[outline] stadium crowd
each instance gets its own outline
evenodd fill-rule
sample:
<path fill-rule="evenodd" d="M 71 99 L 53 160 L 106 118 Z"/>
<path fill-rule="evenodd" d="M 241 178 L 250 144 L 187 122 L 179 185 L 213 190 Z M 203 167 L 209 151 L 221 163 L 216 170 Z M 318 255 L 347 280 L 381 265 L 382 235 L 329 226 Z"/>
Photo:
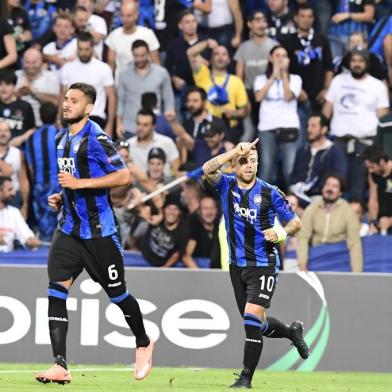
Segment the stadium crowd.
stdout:
<path fill-rule="evenodd" d="M 305 225 L 299 234 L 281 246 L 282 254 L 291 249 L 297 249 L 299 269 L 306 270 L 309 245 L 346 241 L 350 252 L 352 271 L 362 271 L 362 251 L 360 237 L 376 234 L 389 235 L 392 227 L 392 120 L 389 95 L 392 87 L 392 0 L 165 0 L 1 0 L 0 39 L 0 252 L 13 251 L 16 239 L 22 247 L 35 247 L 51 241 L 58 219 L 47 205 L 47 196 L 60 190 L 57 180 L 56 132 L 62 125 L 62 99 L 69 85 L 80 81 L 93 85 L 97 92 L 97 100 L 90 117 L 112 137 L 132 176 L 132 185 L 112 189 L 111 196 L 125 249 L 139 251 L 152 266 L 169 267 L 181 259 L 188 268 L 197 268 L 197 258 L 209 258 L 211 268 L 221 268 L 220 213 L 215 192 L 194 170 L 211 158 L 230 149 L 240 141 L 250 141 L 259 136 L 259 177 L 281 188 Z M 188 173 L 194 173 L 169 193 L 164 192 L 144 203 L 142 197 Z"/>

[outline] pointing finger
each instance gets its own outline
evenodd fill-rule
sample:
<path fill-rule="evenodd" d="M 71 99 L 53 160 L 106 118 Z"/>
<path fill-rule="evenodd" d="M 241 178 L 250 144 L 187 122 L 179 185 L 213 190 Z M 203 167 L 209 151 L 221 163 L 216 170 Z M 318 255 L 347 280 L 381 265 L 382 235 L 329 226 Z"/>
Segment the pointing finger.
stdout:
<path fill-rule="evenodd" d="M 257 138 L 250 144 L 250 148 L 252 148 L 259 142 L 259 138 Z"/>

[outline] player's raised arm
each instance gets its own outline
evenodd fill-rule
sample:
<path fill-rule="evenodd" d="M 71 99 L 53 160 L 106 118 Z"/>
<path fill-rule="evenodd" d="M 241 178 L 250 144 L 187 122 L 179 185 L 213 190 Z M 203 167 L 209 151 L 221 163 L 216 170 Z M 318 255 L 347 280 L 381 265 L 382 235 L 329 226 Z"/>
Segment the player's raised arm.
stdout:
<path fill-rule="evenodd" d="M 246 142 L 239 143 L 236 147 L 229 151 L 207 161 L 203 166 L 203 171 L 208 181 L 212 184 L 217 184 L 221 178 L 222 174 L 219 169 L 234 158 L 238 156 L 244 156 L 248 154 L 255 146 L 259 140 L 257 137 L 252 143 Z"/>

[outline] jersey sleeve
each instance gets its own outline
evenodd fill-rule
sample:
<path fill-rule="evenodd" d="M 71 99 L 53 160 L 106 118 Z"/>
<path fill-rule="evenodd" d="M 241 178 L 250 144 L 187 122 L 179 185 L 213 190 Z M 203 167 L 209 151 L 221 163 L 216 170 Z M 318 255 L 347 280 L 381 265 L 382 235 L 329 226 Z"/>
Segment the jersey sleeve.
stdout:
<path fill-rule="evenodd" d="M 126 166 L 123 160 L 120 155 L 115 148 L 113 142 L 110 137 L 104 134 L 98 134 L 96 138 L 94 146 L 94 156 L 101 166 L 106 173 L 110 173 L 126 168 Z"/>
<path fill-rule="evenodd" d="M 222 175 L 218 183 L 216 184 L 215 185 L 216 190 L 220 193 L 218 194 L 223 194 L 223 192 L 227 191 L 229 187 L 231 182 L 235 180 L 235 177 L 223 174 Z"/>
<path fill-rule="evenodd" d="M 271 193 L 271 197 L 273 208 L 278 217 L 280 222 L 288 222 L 297 217 L 297 216 L 291 207 L 283 192 L 278 189 L 279 188 L 274 187 Z"/>

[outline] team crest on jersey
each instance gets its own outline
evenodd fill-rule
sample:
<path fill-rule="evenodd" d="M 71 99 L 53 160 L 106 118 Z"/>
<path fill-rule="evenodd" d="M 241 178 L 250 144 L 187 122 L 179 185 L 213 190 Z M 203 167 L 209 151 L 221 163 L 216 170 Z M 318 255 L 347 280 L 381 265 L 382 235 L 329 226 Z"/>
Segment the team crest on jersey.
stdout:
<path fill-rule="evenodd" d="M 3 110 L 3 113 L 4 117 L 9 117 L 11 114 L 11 110 L 8 108 L 7 108 Z"/>
<path fill-rule="evenodd" d="M 259 194 L 258 194 L 254 196 L 254 203 L 259 206 L 261 205 L 262 200 L 262 196 Z"/>

